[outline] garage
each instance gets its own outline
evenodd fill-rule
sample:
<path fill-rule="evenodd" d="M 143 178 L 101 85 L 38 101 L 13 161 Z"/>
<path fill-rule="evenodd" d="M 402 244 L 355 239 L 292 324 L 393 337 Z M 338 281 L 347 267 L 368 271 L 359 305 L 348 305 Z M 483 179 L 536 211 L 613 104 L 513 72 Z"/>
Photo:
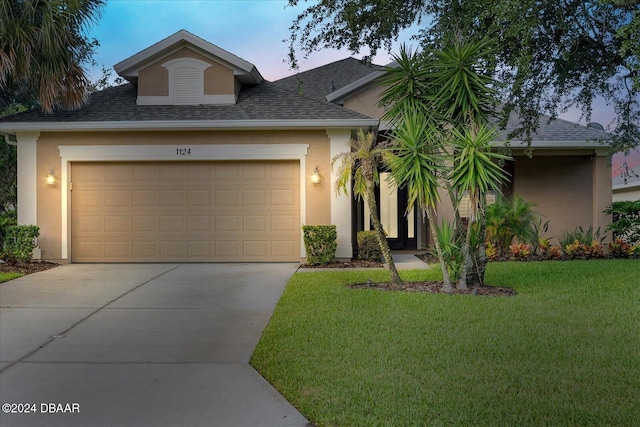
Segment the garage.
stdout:
<path fill-rule="evenodd" d="M 255 262 L 300 261 L 300 167 L 298 161 L 218 161 L 194 162 L 72 162 L 70 170 L 71 261 L 76 262 Z"/>

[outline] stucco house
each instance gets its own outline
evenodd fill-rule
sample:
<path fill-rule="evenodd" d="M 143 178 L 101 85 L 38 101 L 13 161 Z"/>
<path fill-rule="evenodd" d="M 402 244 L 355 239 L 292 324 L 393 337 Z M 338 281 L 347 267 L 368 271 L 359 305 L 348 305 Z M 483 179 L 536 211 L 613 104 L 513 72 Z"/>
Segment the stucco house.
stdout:
<path fill-rule="evenodd" d="M 274 82 L 265 81 L 254 65 L 186 31 L 182 30 L 115 65 L 115 71 L 130 83 L 92 94 L 89 103 L 79 110 L 47 113 L 32 111 L 0 119 L 0 130 L 18 145 L 18 221 L 22 224 L 37 224 L 42 232 L 38 241 L 43 259 L 65 262 L 171 262 L 298 261 L 305 256 L 300 227 L 305 224 L 335 224 L 338 231 L 338 258 L 352 257 L 355 232 L 367 227 L 366 210 L 349 196 L 337 196 L 333 190 L 335 179 L 330 166 L 332 157 L 349 149 L 351 134 L 358 129 L 376 132 L 384 128 L 377 105 L 379 68 L 351 58 Z M 515 192 L 536 203 L 538 211 L 551 219 L 551 235 L 579 225 L 606 226 L 608 219 L 601 212 L 611 201 L 611 175 L 605 148 L 590 141 L 602 135 L 597 131 L 559 120 L 543 126 L 534 140 L 534 157 L 529 159 L 518 142 L 512 142 L 515 161 L 507 165 L 513 178 L 505 193 Z M 404 217 L 403 193 L 382 185 L 380 190 L 381 208 L 391 243 L 398 248 L 424 248 L 428 244 L 427 227 L 417 214 Z M 444 203 L 440 210 L 444 216 L 450 209 Z"/>

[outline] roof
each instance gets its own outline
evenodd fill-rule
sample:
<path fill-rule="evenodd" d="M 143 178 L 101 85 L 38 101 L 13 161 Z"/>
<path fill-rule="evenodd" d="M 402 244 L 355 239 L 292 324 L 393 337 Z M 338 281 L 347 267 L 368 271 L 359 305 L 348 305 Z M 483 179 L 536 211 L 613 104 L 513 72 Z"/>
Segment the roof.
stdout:
<path fill-rule="evenodd" d="M 140 70 L 162 57 L 170 54 L 185 46 L 195 49 L 202 54 L 218 62 L 222 62 L 234 70 L 234 75 L 244 84 L 260 84 L 264 79 L 253 64 L 185 30 L 180 30 L 174 34 L 122 61 L 118 63 L 114 66 L 115 71 L 121 76 L 133 83 L 137 83 L 138 73 Z"/>
<path fill-rule="evenodd" d="M 333 104 L 298 95 L 275 84 L 266 81 L 259 85 L 243 86 L 236 104 L 220 105 L 136 105 L 137 92 L 134 85 L 129 84 L 108 88 L 91 95 L 89 103 L 80 109 L 72 111 L 60 110 L 47 114 L 37 110 L 21 113 L 0 119 L 0 131 L 10 133 L 29 130 L 52 131 L 76 130 L 159 129 L 217 129 L 305 127 L 368 127 L 377 125 L 377 120 Z"/>
<path fill-rule="evenodd" d="M 532 148 L 591 148 L 608 147 L 604 142 L 607 138 L 607 133 L 603 131 L 591 127 L 587 127 L 576 123 L 561 119 L 550 120 L 550 116 L 541 116 L 540 125 L 536 132 L 532 136 Z M 507 123 L 506 127 L 501 133 L 500 140 L 506 140 L 507 136 L 520 126 L 520 119 L 516 113 L 512 113 Z M 509 146 L 513 148 L 521 147 L 526 149 L 526 144 L 520 139 L 514 138 L 509 142 Z"/>
<path fill-rule="evenodd" d="M 360 79 L 365 77 L 376 71 L 381 70 L 383 67 L 373 64 L 369 64 L 355 58 L 350 57 L 345 59 L 336 61 L 325 65 L 278 80 L 274 83 L 281 87 L 300 93 L 305 96 L 317 99 L 323 101 L 327 101 L 327 95 L 352 84 Z"/>

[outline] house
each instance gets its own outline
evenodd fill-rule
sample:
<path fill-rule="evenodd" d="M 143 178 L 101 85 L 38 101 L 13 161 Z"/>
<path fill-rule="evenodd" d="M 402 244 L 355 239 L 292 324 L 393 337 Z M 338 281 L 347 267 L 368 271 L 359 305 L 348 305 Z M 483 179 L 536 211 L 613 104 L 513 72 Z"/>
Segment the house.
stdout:
<path fill-rule="evenodd" d="M 300 225 L 335 224 L 338 232 L 338 257 L 347 258 L 352 256 L 355 231 L 366 227 L 365 209 L 346 195 L 338 196 L 333 190 L 336 177 L 330 167 L 332 157 L 349 149 L 351 134 L 358 129 L 376 132 L 384 128 L 376 100 L 381 89 L 376 83 L 382 69 L 350 58 L 274 82 L 265 81 L 254 65 L 186 31 L 182 30 L 115 65 L 116 72 L 130 83 L 92 94 L 89 103 L 77 111 L 60 110 L 48 115 L 35 110 L 0 119 L 0 132 L 11 137 L 18 146 L 18 222 L 39 225 L 41 232 L 38 242 L 43 259 L 65 262 L 225 262 L 298 261 L 305 256 Z M 509 166 L 513 179 L 505 193 L 515 192 L 536 203 L 539 211 L 551 219 L 552 234 L 579 225 L 605 226 L 608 220 L 601 212 L 611 201 L 611 175 L 605 148 L 591 142 L 597 131 L 557 120 L 541 128 L 534 142 L 535 156 L 529 160 L 518 142 L 512 144 L 515 161 Z M 417 215 L 404 216 L 405 195 L 383 185 L 380 190 L 383 218 L 394 247 L 426 247 L 428 239 L 424 222 Z M 444 203 L 440 210 L 445 215 L 450 209 Z"/>
<path fill-rule="evenodd" d="M 613 201 L 633 201 L 640 200 L 640 150 L 636 149 L 626 155 L 623 153 L 616 153 L 613 157 L 612 161 L 613 197 Z"/>

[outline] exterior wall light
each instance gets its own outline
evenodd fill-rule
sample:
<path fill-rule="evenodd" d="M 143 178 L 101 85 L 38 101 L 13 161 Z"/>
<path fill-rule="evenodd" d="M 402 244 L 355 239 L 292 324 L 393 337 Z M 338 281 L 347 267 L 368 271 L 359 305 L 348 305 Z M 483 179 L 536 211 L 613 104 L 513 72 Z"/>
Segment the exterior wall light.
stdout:
<path fill-rule="evenodd" d="M 311 175 L 311 182 L 314 184 L 319 184 L 321 181 L 321 177 L 317 166 L 316 166 L 313 171 Z"/>
<path fill-rule="evenodd" d="M 46 177 L 46 181 L 47 185 L 52 186 L 53 186 L 56 184 L 56 180 L 55 173 L 52 167 L 50 167 L 49 170 L 49 172 Z"/>

